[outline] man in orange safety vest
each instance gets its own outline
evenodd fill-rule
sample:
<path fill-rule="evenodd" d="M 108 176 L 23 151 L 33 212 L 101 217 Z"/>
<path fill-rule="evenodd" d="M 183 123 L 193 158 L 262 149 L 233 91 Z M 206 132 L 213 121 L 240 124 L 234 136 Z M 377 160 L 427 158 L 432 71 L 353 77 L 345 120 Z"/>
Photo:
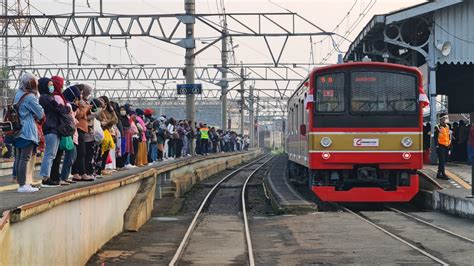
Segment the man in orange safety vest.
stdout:
<path fill-rule="evenodd" d="M 435 134 L 434 138 L 436 146 L 438 157 L 438 167 L 437 178 L 439 179 L 448 180 L 450 179 L 446 176 L 445 169 L 445 165 L 451 143 L 451 131 L 449 125 L 449 118 L 447 114 L 440 114 L 440 123 L 435 129 Z"/>

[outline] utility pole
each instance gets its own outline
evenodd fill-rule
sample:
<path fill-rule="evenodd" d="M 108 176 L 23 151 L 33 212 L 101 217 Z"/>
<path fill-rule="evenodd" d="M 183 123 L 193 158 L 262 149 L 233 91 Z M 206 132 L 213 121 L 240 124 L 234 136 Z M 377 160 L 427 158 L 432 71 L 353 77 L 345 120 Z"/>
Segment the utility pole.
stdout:
<path fill-rule="evenodd" d="M 253 93 L 254 89 L 254 85 L 250 86 L 249 95 L 249 129 L 250 147 L 253 148 L 254 146 L 255 130 L 254 125 L 255 127 L 254 114 L 254 97 Z"/>
<path fill-rule="evenodd" d="M 260 145 L 259 128 L 259 116 L 258 109 L 259 111 L 258 105 L 259 99 L 259 95 L 257 95 L 256 104 L 256 117 L 255 122 L 257 127 L 256 134 L 255 133 L 257 140 L 257 148 L 260 148 L 261 144 Z"/>
<path fill-rule="evenodd" d="M 9 55 L 8 38 L 6 37 L 2 40 L 4 41 L 3 46 L 3 55 L 4 57 L 2 78 L 6 79 L 4 82 L 2 90 L 2 107 L 4 107 L 8 105 L 9 88 L 8 77 L 8 69 L 9 65 L 8 60 Z M 3 2 L 4 6 L 3 14 L 4 16 L 8 16 L 8 0 L 4 0 Z M 6 32 L 8 35 L 8 27 L 6 27 Z"/>
<path fill-rule="evenodd" d="M 69 49 L 70 51 L 69 41 L 71 40 L 67 39 L 66 38 L 67 46 L 67 71 L 65 79 L 66 77 L 66 85 L 69 85 L 70 83 L 69 77 L 70 59 L 70 53 Z"/>
<path fill-rule="evenodd" d="M 239 92 L 241 96 L 240 117 L 240 121 L 241 127 L 240 132 L 243 137 L 244 131 L 244 84 L 245 86 L 244 79 L 244 69 L 242 64 L 241 69 L 241 79 L 240 88 Z"/>
<path fill-rule="evenodd" d="M 221 90 L 221 108 L 222 106 L 221 115 L 222 119 L 221 124 L 221 129 L 225 131 L 227 128 L 227 93 L 228 85 L 227 76 L 228 50 L 227 23 L 224 19 L 224 26 L 222 34 L 222 38 L 221 61 L 222 64 L 221 75 L 222 78 L 220 82 Z"/>
<path fill-rule="evenodd" d="M 192 45 L 186 45 L 185 64 L 185 74 L 186 84 L 194 84 L 195 79 L 194 78 L 195 71 L 194 54 L 195 45 L 194 32 L 194 26 L 195 4 L 195 0 L 185 0 L 185 14 L 192 17 L 192 21 L 187 21 L 186 26 L 186 41 L 191 43 Z M 195 100 L 194 94 L 186 94 L 186 118 L 190 123 L 191 128 L 195 130 Z M 194 155 L 195 154 L 194 143 L 195 142 L 191 141 L 191 154 Z"/>

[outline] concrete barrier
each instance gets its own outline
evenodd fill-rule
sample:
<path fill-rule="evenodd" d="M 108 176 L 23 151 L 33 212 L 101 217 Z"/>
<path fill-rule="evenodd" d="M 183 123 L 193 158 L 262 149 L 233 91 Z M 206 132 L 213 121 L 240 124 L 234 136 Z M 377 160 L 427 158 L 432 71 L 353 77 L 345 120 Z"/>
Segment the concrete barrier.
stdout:
<path fill-rule="evenodd" d="M 458 216 L 463 217 L 474 219 L 474 199 L 465 197 L 470 194 L 467 190 L 461 189 L 445 189 L 441 190 L 433 191 L 433 204 L 434 209 L 454 215 Z"/>
<path fill-rule="evenodd" d="M 91 256 L 113 237 L 125 230 L 136 231 L 150 219 L 154 201 L 161 190 L 161 186 L 169 179 L 171 185 L 176 185 L 174 197 L 180 197 L 196 183 L 224 169 L 255 158 L 261 153 L 258 149 L 244 153 L 222 154 L 192 158 L 169 162 L 156 168 L 142 168 L 141 172 L 131 174 L 125 177 L 71 190 L 5 211 L 0 218 L 0 265 L 78 265 L 85 264 Z"/>

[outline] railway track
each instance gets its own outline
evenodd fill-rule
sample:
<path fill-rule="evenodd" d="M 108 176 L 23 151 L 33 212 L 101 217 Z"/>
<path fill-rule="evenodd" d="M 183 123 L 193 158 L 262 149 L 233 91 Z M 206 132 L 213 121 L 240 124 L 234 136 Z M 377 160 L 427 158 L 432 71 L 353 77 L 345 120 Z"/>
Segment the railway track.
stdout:
<path fill-rule="evenodd" d="M 205 211 L 215 210 L 214 212 L 219 214 L 220 210 L 230 209 L 234 209 L 239 206 L 241 212 L 237 212 L 243 226 L 243 243 L 238 244 L 246 247 L 247 261 L 248 265 L 255 265 L 253 250 L 248 221 L 246 206 L 246 191 L 249 181 L 253 176 L 273 159 L 273 156 L 267 155 L 258 160 L 245 165 L 231 172 L 216 183 L 208 193 L 201 203 L 175 253 L 169 265 L 176 265 L 181 262 L 186 253 L 188 247 L 199 226 L 206 218 Z M 232 229 L 227 228 L 224 230 L 229 232 L 236 231 L 236 227 L 241 227 L 233 216 L 230 220 L 224 216 L 220 216 L 211 223 L 211 226 L 207 226 L 208 230 L 217 230 L 223 226 L 228 225 L 234 225 Z M 213 235 L 218 235 L 218 232 L 201 232 L 200 235 L 207 235 L 205 238 L 211 239 Z M 235 202 L 235 197 L 231 196 L 239 193 L 239 202 Z M 226 238 L 231 238 L 233 242 L 239 239 L 227 235 Z M 219 191 L 226 189 L 230 189 L 227 194 Z M 201 246 L 206 246 L 206 243 L 200 243 Z M 221 253 L 218 250 L 214 250 L 215 253 Z"/>
<path fill-rule="evenodd" d="M 437 263 L 443 265 L 449 265 L 454 263 L 444 258 L 447 256 L 456 257 L 456 254 L 449 254 L 457 251 L 463 252 L 467 249 L 474 247 L 474 240 L 472 239 L 439 226 L 396 208 L 390 207 L 385 207 L 387 211 L 379 215 L 373 215 L 380 212 L 363 212 L 355 211 L 343 206 L 338 206 L 342 211 L 350 213 L 396 240 L 408 246 Z M 401 216 L 407 219 L 409 223 L 415 223 L 422 228 L 417 228 L 418 234 L 409 231 L 414 226 L 407 223 L 401 224 L 397 223 L 396 215 Z M 452 251 L 441 249 L 442 246 L 459 249 Z M 426 233 L 430 232 L 433 234 L 422 236 L 421 230 Z M 423 238 L 426 241 L 420 242 L 418 239 Z M 442 245 L 437 245 L 436 240 Z M 438 231 L 438 234 L 433 233 Z M 459 264 L 455 262 L 454 264 Z"/>

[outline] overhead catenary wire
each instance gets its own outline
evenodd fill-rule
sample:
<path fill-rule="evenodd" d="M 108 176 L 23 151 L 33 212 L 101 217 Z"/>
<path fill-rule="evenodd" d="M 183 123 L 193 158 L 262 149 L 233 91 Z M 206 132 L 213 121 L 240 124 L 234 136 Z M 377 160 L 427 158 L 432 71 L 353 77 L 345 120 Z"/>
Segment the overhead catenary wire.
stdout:
<path fill-rule="evenodd" d="M 320 64 L 327 62 L 332 55 L 337 51 L 342 52 L 339 47 L 341 44 L 343 40 L 347 40 L 347 37 L 350 36 L 355 29 L 364 19 L 377 2 L 377 0 L 371 0 L 362 10 L 362 11 L 358 16 L 354 22 L 353 22 L 351 27 L 350 25 L 342 36 L 340 36 L 341 38 L 338 43 L 333 42 L 333 38 L 331 35 L 331 44 L 333 47 L 328 50 L 330 50 L 326 55 L 325 57 L 321 59 Z"/>

